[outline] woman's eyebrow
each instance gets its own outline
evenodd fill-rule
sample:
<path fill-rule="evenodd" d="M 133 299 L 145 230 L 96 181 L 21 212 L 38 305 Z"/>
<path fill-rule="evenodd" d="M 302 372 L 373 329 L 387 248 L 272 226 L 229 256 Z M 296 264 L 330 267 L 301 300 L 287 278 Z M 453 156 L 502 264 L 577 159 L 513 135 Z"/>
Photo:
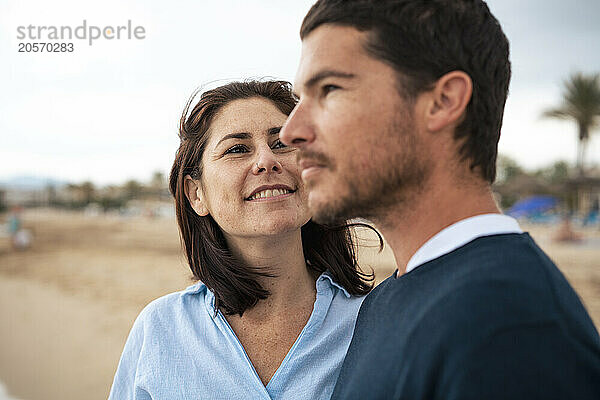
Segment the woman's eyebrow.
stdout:
<path fill-rule="evenodd" d="M 226 140 L 233 139 L 248 139 L 252 137 L 253 136 L 249 133 L 245 132 L 239 132 L 235 133 L 231 133 L 224 136 L 220 139 L 216 146 L 217 146 L 221 143 Z M 268 136 L 271 136 L 278 135 L 282 127 L 278 125 L 278 127 L 269 128 L 267 131 Z"/>
<path fill-rule="evenodd" d="M 222 137 L 217 144 L 217 146 L 222 142 L 229 139 L 246 139 L 251 138 L 251 134 L 249 133 L 244 132 L 240 132 L 238 133 L 234 133 L 228 134 Z"/>

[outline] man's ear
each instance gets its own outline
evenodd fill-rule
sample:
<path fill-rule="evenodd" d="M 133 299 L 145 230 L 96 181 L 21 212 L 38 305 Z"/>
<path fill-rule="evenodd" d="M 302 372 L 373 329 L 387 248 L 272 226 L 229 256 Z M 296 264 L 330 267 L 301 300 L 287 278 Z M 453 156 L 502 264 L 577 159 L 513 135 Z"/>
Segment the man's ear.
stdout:
<path fill-rule="evenodd" d="M 206 206 L 201 186 L 199 181 L 192 179 L 188 174 L 184 178 L 184 188 L 185 194 L 191 206 L 199 216 L 205 216 L 209 214 L 209 212 Z"/>
<path fill-rule="evenodd" d="M 434 132 L 439 131 L 451 125 L 457 125 L 460 123 L 472 96 L 473 85 L 470 76 L 466 73 L 462 71 L 451 71 L 438 79 L 432 92 L 430 105 L 427 111 L 427 130 Z"/>

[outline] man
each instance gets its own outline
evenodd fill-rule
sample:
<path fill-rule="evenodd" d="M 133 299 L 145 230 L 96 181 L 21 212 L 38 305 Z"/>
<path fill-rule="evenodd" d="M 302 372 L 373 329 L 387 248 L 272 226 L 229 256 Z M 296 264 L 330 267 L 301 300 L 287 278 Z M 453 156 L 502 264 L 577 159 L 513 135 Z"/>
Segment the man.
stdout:
<path fill-rule="evenodd" d="M 300 101 L 281 132 L 282 142 L 299 148 L 298 158 L 315 221 L 329 222 L 358 217 L 368 218 L 378 226 L 393 250 L 399 271 L 377 287 L 364 301 L 333 399 L 600 399 L 600 341 L 595 328 L 578 297 L 549 258 L 519 226 L 515 220 L 501 214 L 492 195 L 497 147 L 510 76 L 508 40 L 482 0 L 320 0 L 310 9 L 301 26 L 303 49 L 294 87 Z"/>

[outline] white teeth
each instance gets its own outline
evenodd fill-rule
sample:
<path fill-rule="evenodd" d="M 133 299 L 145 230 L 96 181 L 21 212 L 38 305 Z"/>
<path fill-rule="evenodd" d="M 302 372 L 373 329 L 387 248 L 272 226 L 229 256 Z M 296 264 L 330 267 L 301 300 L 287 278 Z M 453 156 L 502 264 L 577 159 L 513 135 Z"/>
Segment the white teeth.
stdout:
<path fill-rule="evenodd" d="M 286 189 L 268 189 L 257 193 L 250 197 L 249 200 L 251 200 L 270 197 L 274 197 L 285 194 L 290 193 L 291 193 L 291 191 Z"/>

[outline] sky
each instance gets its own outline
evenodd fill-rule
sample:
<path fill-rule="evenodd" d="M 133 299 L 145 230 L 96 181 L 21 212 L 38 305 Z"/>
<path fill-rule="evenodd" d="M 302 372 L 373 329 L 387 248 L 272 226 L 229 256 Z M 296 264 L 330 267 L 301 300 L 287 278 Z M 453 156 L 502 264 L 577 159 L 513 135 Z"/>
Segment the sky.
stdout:
<path fill-rule="evenodd" d="M 211 87 L 237 79 L 271 77 L 293 81 L 300 55 L 301 44 L 298 32 L 302 20 L 313 0 L 195 1 L 141 1 L 2 0 L 0 6 L 0 179 L 23 175 L 49 177 L 72 182 L 90 180 L 99 185 L 123 183 L 131 178 L 147 182 L 155 171 L 168 173 L 178 144 L 177 127 L 185 103 L 194 90 L 200 87 Z M 600 72 L 600 2 L 596 0 L 489 0 L 488 5 L 500 22 L 511 44 L 512 79 L 499 148 L 501 153 L 510 156 L 527 169 L 541 168 L 559 160 L 576 161 L 577 132 L 574 123 L 539 118 L 543 109 L 561 104 L 561 82 L 574 71 Z M 144 28 L 144 39 L 95 40 L 90 46 L 86 40 L 72 40 L 74 52 L 54 53 L 18 53 L 19 44 L 42 40 L 19 40 L 17 28 L 21 26 L 81 26 L 85 19 L 87 26 L 108 27 L 130 24 Z M 587 156 L 588 163 L 600 164 L 600 133 L 593 132 Z"/>

